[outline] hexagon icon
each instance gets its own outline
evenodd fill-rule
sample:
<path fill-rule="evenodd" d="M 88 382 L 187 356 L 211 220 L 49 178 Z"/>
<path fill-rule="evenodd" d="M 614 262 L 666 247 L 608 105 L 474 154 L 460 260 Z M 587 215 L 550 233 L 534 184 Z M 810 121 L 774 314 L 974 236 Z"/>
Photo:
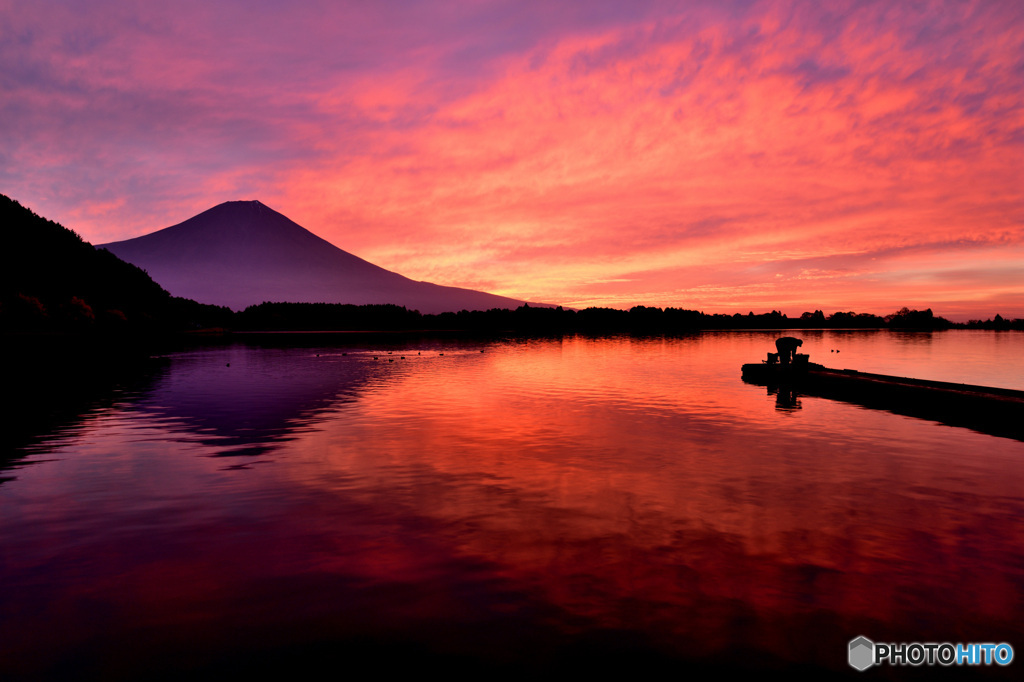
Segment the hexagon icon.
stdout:
<path fill-rule="evenodd" d="M 873 665 L 874 643 L 865 637 L 859 636 L 849 642 L 849 665 L 859 671 L 863 671 Z"/>

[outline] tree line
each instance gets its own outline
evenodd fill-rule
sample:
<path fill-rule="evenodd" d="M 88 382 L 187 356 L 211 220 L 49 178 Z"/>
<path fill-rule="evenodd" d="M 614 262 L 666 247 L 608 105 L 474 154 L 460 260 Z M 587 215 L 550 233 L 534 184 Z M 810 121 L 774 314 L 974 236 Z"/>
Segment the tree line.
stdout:
<path fill-rule="evenodd" d="M 234 314 L 231 327 L 240 331 L 304 330 L 309 331 L 464 331 L 493 333 L 510 332 L 557 334 L 568 333 L 679 333 L 703 330 L 756 329 L 878 329 L 935 330 L 961 328 L 1024 329 L 1024 320 L 1006 321 L 996 315 L 998 321 L 955 323 L 934 314 L 931 309 L 916 310 L 905 307 L 885 317 L 866 313 L 838 312 L 826 316 L 820 309 L 792 318 L 778 311 L 761 314 L 708 314 L 694 310 L 637 306 L 627 310 L 594 307 L 581 310 L 523 305 L 517 308 L 425 314 L 396 305 L 357 305 L 317 303 L 280 303 L 264 302 Z"/>

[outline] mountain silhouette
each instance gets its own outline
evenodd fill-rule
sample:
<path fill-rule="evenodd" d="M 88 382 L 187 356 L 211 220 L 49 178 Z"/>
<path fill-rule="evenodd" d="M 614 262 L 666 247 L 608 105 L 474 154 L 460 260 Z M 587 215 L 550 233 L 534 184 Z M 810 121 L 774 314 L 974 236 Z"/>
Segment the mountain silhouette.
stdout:
<path fill-rule="evenodd" d="M 230 201 L 214 207 L 179 224 L 140 237 L 102 245 L 117 256 L 146 270 L 158 283 L 174 295 L 239 310 L 267 301 L 308 303 L 395 304 L 427 314 L 464 310 L 520 307 L 522 301 L 478 291 L 415 281 L 375 265 L 336 247 L 258 201 Z"/>

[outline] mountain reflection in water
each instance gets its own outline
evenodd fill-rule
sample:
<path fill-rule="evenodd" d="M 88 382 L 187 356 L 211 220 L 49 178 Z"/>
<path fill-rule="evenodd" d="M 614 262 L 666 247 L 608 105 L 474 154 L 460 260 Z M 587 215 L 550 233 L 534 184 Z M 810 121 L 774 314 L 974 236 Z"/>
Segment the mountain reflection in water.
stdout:
<path fill-rule="evenodd" d="M 861 634 L 877 641 L 1021 642 L 1024 586 L 1024 443 L 805 395 L 796 410 L 739 379 L 739 366 L 763 356 L 771 334 L 733 333 L 670 339 L 537 339 L 489 343 L 422 341 L 287 348 L 238 345 L 174 354 L 148 385 L 92 411 L 80 423 L 22 448 L 23 462 L 0 487 L 0 660 L 10 676 L 94 679 L 305 671 L 366 660 L 380 670 L 401 668 L 546 673 L 587 668 L 643 673 L 663 664 L 846 673 L 846 642 Z M 890 337 L 826 335 L 805 342 L 815 360 L 840 341 L 850 357 L 905 353 Z"/>
<path fill-rule="evenodd" d="M 164 420 L 168 429 L 215 449 L 217 456 L 257 455 L 274 450 L 283 442 L 292 440 L 313 425 L 320 413 L 355 399 L 357 392 L 372 376 L 374 366 L 363 362 L 348 362 L 342 351 L 305 352 L 316 361 L 296 361 L 291 350 L 276 348 L 253 349 L 238 346 L 227 349 L 194 353 L 175 360 L 173 372 L 138 406 L 142 412 Z"/>

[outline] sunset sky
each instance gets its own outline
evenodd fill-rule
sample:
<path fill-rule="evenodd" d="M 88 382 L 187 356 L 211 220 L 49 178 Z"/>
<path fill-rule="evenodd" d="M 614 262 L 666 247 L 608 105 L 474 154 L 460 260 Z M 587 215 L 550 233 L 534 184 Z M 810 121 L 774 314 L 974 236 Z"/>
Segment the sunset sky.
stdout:
<path fill-rule="evenodd" d="M 226 200 L 257 199 L 347 251 L 415 279 L 575 307 L 673 306 L 715 312 L 842 310 L 887 314 L 902 306 L 929 308 L 949 318 L 1024 317 L 1024 2 L 735 2 L 331 1 L 0 2 L 0 191 L 97 244 L 137 236 L 177 223 Z"/>

